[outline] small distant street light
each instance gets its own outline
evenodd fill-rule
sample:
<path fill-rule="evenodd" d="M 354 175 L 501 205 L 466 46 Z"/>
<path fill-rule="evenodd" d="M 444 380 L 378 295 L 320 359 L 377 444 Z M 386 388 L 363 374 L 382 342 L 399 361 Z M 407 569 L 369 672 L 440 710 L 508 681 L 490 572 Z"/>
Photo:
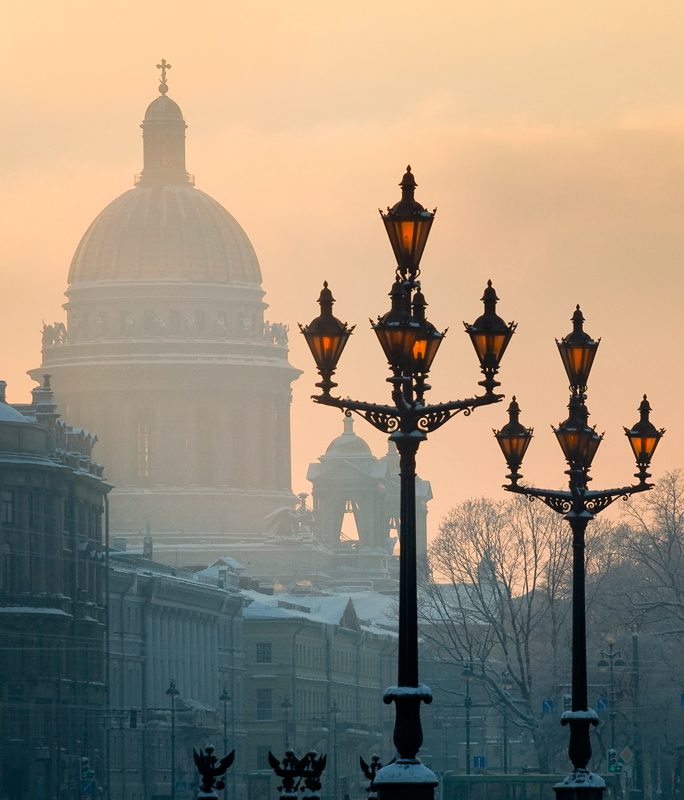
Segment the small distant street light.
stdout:
<path fill-rule="evenodd" d="M 332 706 L 330 710 L 332 722 L 333 736 L 333 800 L 337 800 L 338 794 L 338 741 L 337 737 L 338 731 L 337 727 L 340 710 L 336 700 L 333 700 Z"/>
<path fill-rule="evenodd" d="M 228 692 L 225 685 L 222 692 L 218 700 L 223 704 L 224 709 L 223 720 L 223 729 L 224 735 L 223 739 L 224 749 L 224 757 L 228 752 L 227 721 L 227 714 L 228 708 L 232 702 L 232 698 Z M 227 800 L 227 782 L 224 782 L 224 800 Z"/>
<path fill-rule="evenodd" d="M 287 751 L 290 747 L 289 742 L 289 712 L 293 707 L 287 695 L 286 696 L 281 704 L 281 708 L 283 711 L 284 739 L 285 750 Z"/>
<path fill-rule="evenodd" d="M 556 491 L 521 485 L 519 469 L 533 433 L 519 422 L 520 410 L 514 396 L 509 408 L 509 422 L 495 434 L 509 468 L 507 491 L 539 499 L 569 522 L 573 538 L 572 710 L 563 712 L 561 723 L 570 725 L 569 757 L 573 765 L 573 772 L 555 788 L 557 800 L 599 800 L 606 783 L 587 769 L 591 755 L 590 726 L 600 722 L 595 711 L 588 708 L 587 695 L 585 580 L 585 533 L 588 523 L 616 499 L 651 489 L 648 470 L 653 454 L 665 431 L 656 429 L 649 419 L 651 409 L 645 395 L 639 407 L 640 419 L 631 429 L 624 429 L 636 458 L 638 483 L 616 489 L 597 491 L 588 489 L 590 466 L 604 436 L 588 425 L 589 413 L 585 402 L 588 377 L 600 340 L 593 340 L 583 329 L 584 318 L 578 305 L 572 317 L 573 330 L 557 344 L 570 384 L 569 417 L 553 429 L 568 464 L 569 491 Z"/>
<path fill-rule="evenodd" d="M 172 679 L 166 693 L 171 699 L 172 722 L 171 731 L 171 799 L 175 800 L 176 796 L 176 749 L 175 726 L 175 701 L 180 693 L 177 689 L 175 679 Z"/>
<path fill-rule="evenodd" d="M 395 279 L 390 290 L 391 308 L 371 324 L 390 366 L 391 403 L 382 405 L 333 396 L 330 391 L 338 385 L 332 379 L 344 347 L 354 328 L 336 318 L 332 311 L 334 299 L 326 281 L 319 296 L 320 314 L 308 325 L 300 327 L 314 358 L 321 379 L 316 385 L 322 392 L 313 397 L 314 402 L 343 410 L 347 416 L 357 413 L 395 442 L 400 458 L 400 579 L 399 602 L 398 685 L 385 690 L 383 701 L 395 704 L 396 716 L 393 740 L 398 752 L 397 764 L 380 769 L 375 782 L 382 800 L 405 791 L 409 763 L 412 792 L 432 798 L 436 776 L 416 759 L 423 740 L 419 704 L 433 700 L 429 688 L 419 682 L 418 655 L 416 544 L 416 456 L 420 443 L 458 413 L 467 416 L 478 407 L 498 402 L 503 398 L 493 390 L 500 385 L 496 378 L 501 358 L 515 330 L 515 323 L 506 324 L 496 313 L 497 296 L 490 280 L 483 294 L 484 312 L 474 323 L 464 325 L 477 355 L 484 378 L 479 384 L 485 390 L 482 395 L 468 399 L 436 404 L 426 403 L 425 396 L 430 387 L 427 381 L 433 360 L 445 336 L 426 317 L 427 302 L 422 290 L 420 262 L 435 215 L 415 200 L 416 180 L 408 166 L 401 182 L 402 199 L 381 215 L 396 259 Z M 422 782 L 416 783 L 418 772 L 422 774 Z"/>
<path fill-rule="evenodd" d="M 508 748 L 508 711 L 504 702 L 502 705 L 502 731 L 503 741 L 502 754 L 503 770 L 504 774 L 508 774 L 509 763 Z M 514 682 L 510 674 L 507 670 L 502 673 L 501 680 L 501 689 L 506 693 L 510 692 L 514 686 Z"/>
<path fill-rule="evenodd" d="M 466 741 L 466 774 L 471 775 L 471 728 L 470 711 L 472 704 L 472 699 L 470 695 L 470 680 L 474 674 L 470 667 L 465 667 L 461 674 L 466 682 L 466 694 L 464 699 L 465 715 Z"/>
<path fill-rule="evenodd" d="M 620 649 L 614 652 L 614 647 L 617 641 L 615 637 L 609 634 L 604 638 L 609 648 L 608 652 L 601 650 L 601 657 L 597 664 L 598 668 L 603 671 L 610 670 L 609 701 L 609 713 L 611 724 L 611 749 L 615 750 L 615 721 L 617 714 L 615 707 L 616 700 L 615 695 L 614 668 L 621 668 L 626 666 L 626 662 L 622 657 Z"/>

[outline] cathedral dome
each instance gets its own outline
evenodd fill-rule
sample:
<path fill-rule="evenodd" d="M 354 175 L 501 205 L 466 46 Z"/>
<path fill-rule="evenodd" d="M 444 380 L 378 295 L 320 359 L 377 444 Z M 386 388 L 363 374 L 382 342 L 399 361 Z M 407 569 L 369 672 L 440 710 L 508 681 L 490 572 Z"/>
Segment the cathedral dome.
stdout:
<path fill-rule="evenodd" d="M 124 193 L 108 205 L 96 218 L 85 233 L 73 257 L 68 280 L 71 285 L 84 282 L 127 280 L 183 280 L 203 282 L 261 284 L 261 272 L 256 254 L 245 232 L 234 218 L 214 199 L 191 186 L 141 185 Z"/>
<path fill-rule="evenodd" d="M 183 281 L 244 284 L 261 287 L 261 273 L 255 252 L 247 236 L 236 220 L 217 202 L 206 194 L 194 188 L 194 179 L 185 168 L 185 123 L 181 109 L 167 94 L 166 71 L 171 67 L 163 60 L 159 67 L 163 71 L 158 96 L 148 105 L 143 123 L 143 169 L 137 180 L 135 188 L 119 196 L 102 211 L 86 231 L 73 257 L 68 280 L 70 285 L 98 282 L 125 281 Z"/>

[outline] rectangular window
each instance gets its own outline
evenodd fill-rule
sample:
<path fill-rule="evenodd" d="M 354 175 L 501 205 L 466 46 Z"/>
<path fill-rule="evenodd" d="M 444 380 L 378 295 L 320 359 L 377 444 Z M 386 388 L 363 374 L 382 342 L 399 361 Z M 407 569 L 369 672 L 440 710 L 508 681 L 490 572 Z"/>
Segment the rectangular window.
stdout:
<path fill-rule="evenodd" d="M 272 690 L 269 688 L 258 688 L 256 691 L 256 719 L 259 721 L 272 720 Z"/>
<path fill-rule="evenodd" d="M 269 664 L 272 662 L 272 648 L 270 642 L 261 642 L 256 644 L 256 663 Z"/>
<path fill-rule="evenodd" d="M 11 524 L 15 522 L 15 503 L 14 492 L 10 490 L 2 490 L 0 497 L 0 521 L 3 523 L 9 523 Z"/>

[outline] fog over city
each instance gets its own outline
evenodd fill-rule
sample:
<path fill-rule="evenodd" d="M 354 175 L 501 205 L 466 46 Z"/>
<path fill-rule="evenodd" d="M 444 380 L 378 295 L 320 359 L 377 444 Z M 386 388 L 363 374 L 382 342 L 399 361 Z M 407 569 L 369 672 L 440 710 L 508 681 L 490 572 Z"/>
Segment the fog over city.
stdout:
<path fill-rule="evenodd" d="M 0 387 L 0 800 L 188 800 L 197 796 L 257 800 L 281 796 L 347 800 L 394 798 L 392 758 L 441 800 L 529 800 L 549 794 L 569 770 L 568 729 L 573 731 L 572 777 L 605 779 L 607 798 L 674 798 L 683 773 L 684 430 L 679 421 L 684 182 L 683 9 L 672 3 L 539 4 L 378 3 L 257 0 L 240 8 L 214 2 L 26 3 L 3 9 L 2 252 L 4 354 Z M 225 762 L 215 776 L 207 745 Z"/>

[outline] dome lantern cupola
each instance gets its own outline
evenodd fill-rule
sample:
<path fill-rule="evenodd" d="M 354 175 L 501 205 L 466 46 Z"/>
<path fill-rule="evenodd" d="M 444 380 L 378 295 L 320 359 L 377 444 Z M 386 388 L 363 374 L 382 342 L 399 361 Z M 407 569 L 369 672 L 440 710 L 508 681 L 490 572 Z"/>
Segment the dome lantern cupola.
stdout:
<path fill-rule="evenodd" d="M 194 181 L 187 171 L 185 164 L 185 131 L 187 127 L 180 108 L 172 99 L 167 96 L 168 88 L 165 72 L 172 66 L 163 59 L 157 66 L 162 72 L 159 88 L 160 94 L 147 108 L 142 126 L 143 132 L 143 169 L 136 183 L 137 186 L 184 186 L 193 185 Z"/>

